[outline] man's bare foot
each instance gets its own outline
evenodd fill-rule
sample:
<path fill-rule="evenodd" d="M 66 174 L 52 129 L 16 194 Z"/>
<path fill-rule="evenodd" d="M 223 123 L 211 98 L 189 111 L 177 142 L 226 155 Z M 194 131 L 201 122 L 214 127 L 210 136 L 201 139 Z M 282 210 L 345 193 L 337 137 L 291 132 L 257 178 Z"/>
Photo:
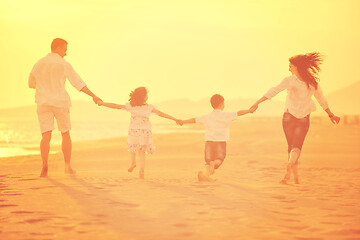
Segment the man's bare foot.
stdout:
<path fill-rule="evenodd" d="M 71 168 L 70 166 L 66 166 L 65 169 L 65 173 L 73 175 L 76 174 L 76 171 Z"/>
<path fill-rule="evenodd" d="M 48 177 L 48 167 L 43 167 L 41 172 L 40 177 Z"/>
<path fill-rule="evenodd" d="M 295 184 L 300 184 L 299 181 L 299 179 L 296 179 L 294 180 Z"/>
<path fill-rule="evenodd" d="M 132 172 L 136 166 L 136 164 L 132 164 L 128 170 L 128 172 Z"/>
<path fill-rule="evenodd" d="M 144 172 L 139 172 L 139 177 L 140 179 L 144 179 Z"/>

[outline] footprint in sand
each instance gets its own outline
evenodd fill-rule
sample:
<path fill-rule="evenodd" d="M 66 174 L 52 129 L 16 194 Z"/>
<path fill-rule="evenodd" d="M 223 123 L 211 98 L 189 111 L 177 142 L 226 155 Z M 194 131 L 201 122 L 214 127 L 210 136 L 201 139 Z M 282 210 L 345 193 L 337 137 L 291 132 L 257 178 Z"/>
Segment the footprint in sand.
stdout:
<path fill-rule="evenodd" d="M 177 223 L 179 224 L 173 224 L 174 227 L 183 228 L 187 227 L 187 224 Z"/>
<path fill-rule="evenodd" d="M 10 213 L 17 214 L 33 214 L 36 212 L 26 211 L 13 211 Z"/>
<path fill-rule="evenodd" d="M 39 218 L 37 219 L 30 219 L 23 221 L 26 223 L 35 224 L 41 222 L 50 220 L 51 219 L 43 218 Z"/>
<path fill-rule="evenodd" d="M 7 207 L 15 207 L 19 205 L 11 204 L 0 204 L 0 208 Z"/>
<path fill-rule="evenodd" d="M 14 196 L 18 195 L 22 195 L 24 194 L 15 191 L 9 190 L 5 191 L 1 194 L 3 195 Z"/>
<path fill-rule="evenodd" d="M 22 178 L 24 179 L 19 179 L 19 181 L 28 181 L 37 180 L 39 179 L 33 178 Z"/>

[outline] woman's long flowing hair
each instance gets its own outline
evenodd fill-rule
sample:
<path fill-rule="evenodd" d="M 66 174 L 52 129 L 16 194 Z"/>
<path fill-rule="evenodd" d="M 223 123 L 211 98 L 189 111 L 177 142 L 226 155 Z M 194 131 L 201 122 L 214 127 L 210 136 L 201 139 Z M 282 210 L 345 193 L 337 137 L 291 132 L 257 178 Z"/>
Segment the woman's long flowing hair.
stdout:
<path fill-rule="evenodd" d="M 130 92 L 129 99 L 130 105 L 134 107 L 137 106 L 147 105 L 146 104 L 148 90 L 144 87 L 139 87 Z"/>
<path fill-rule="evenodd" d="M 319 81 L 318 74 L 321 71 L 320 66 L 322 64 L 323 60 L 323 56 L 318 52 L 311 52 L 313 53 L 308 53 L 304 55 L 298 55 L 294 56 L 289 59 L 290 63 L 297 67 L 298 72 L 303 81 L 307 84 L 309 88 L 311 84 L 316 90 Z"/>

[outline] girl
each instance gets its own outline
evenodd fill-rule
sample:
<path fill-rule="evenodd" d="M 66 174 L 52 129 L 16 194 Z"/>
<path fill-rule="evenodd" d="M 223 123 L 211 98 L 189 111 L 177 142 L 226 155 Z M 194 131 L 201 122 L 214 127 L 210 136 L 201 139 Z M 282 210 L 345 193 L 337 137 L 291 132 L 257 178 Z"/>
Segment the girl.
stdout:
<path fill-rule="evenodd" d="M 294 56 L 289 59 L 289 70 L 292 74 L 292 76 L 287 77 L 278 85 L 268 90 L 268 91 L 264 96 L 254 103 L 250 109 L 255 111 L 260 103 L 275 96 L 280 92 L 287 89 L 286 106 L 282 122 L 284 131 L 288 146 L 288 162 L 285 177 L 279 182 L 285 184 L 290 178 L 292 172 L 293 172 L 295 184 L 299 184 L 298 173 L 298 160 L 301 152 L 302 146 L 309 128 L 309 122 L 310 113 L 316 110 L 316 106 L 311 96 L 314 95 L 318 102 L 328 115 L 331 121 L 335 124 L 339 123 L 340 118 L 332 113 L 318 83 L 318 79 L 317 75 L 320 70 L 319 66 L 323 60 L 318 52 L 314 52 L 303 55 L 298 55 Z"/>
<path fill-rule="evenodd" d="M 130 93 L 129 103 L 122 105 L 111 103 L 101 102 L 97 105 L 117 109 L 124 109 L 130 112 L 131 116 L 129 128 L 128 133 L 128 150 L 131 154 L 131 158 L 132 162 L 128 171 L 131 173 L 136 166 L 136 153 L 138 153 L 140 161 L 139 178 L 144 179 L 145 153 L 152 154 L 155 152 L 155 148 L 153 144 L 153 140 L 152 136 L 151 125 L 149 118 L 150 114 L 154 113 L 161 117 L 173 120 L 179 124 L 180 124 L 180 120 L 177 119 L 154 108 L 154 106 L 146 103 L 148 96 L 148 90 L 144 87 L 139 87 Z"/>

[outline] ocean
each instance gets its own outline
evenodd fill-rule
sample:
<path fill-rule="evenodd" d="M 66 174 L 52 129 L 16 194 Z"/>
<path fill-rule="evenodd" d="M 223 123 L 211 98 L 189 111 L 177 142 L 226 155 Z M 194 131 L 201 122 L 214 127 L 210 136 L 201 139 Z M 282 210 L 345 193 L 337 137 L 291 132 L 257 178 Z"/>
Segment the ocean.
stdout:
<path fill-rule="evenodd" d="M 15 156 L 39 154 L 39 145 L 41 138 L 41 134 L 37 120 L 25 120 L 0 118 L 0 158 Z M 73 142 L 92 140 L 108 139 L 127 136 L 128 125 L 128 121 L 121 122 L 117 121 L 72 121 L 71 137 Z M 153 133 L 167 133 L 180 131 L 184 131 L 185 129 L 175 126 L 173 122 L 167 123 L 158 123 L 152 124 Z M 61 134 L 57 129 L 56 122 L 55 124 L 55 129 L 52 134 L 51 144 L 61 144 Z"/>

